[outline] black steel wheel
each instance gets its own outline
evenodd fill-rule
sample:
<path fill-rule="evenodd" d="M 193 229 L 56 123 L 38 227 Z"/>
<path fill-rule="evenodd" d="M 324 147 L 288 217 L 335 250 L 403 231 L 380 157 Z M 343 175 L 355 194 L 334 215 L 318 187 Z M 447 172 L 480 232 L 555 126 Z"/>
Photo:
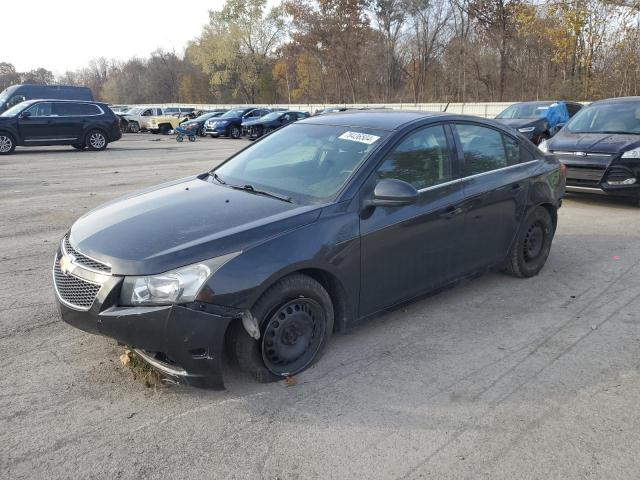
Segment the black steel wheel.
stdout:
<path fill-rule="evenodd" d="M 273 381 L 302 372 L 320 358 L 333 330 L 334 316 L 333 304 L 329 295 L 322 285 L 311 277 L 301 274 L 293 274 L 278 281 L 265 292 L 251 309 L 252 316 L 258 321 L 260 329 L 260 337 L 257 341 L 247 333 L 241 321 L 232 322 L 227 338 L 229 351 L 241 369 L 263 382 Z"/>
<path fill-rule="evenodd" d="M 276 375 L 286 376 L 302 370 L 313 360 L 322 342 L 326 325 L 322 308 L 318 302 L 309 298 L 297 298 L 287 302 L 276 310 L 267 322 L 262 339 L 262 357 L 268 370 Z"/>
<path fill-rule="evenodd" d="M 535 276 L 542 269 L 549 255 L 555 229 L 551 216 L 545 207 L 537 207 L 527 216 L 522 225 L 520 231 L 507 260 L 505 270 L 512 275 L 523 278 Z"/>

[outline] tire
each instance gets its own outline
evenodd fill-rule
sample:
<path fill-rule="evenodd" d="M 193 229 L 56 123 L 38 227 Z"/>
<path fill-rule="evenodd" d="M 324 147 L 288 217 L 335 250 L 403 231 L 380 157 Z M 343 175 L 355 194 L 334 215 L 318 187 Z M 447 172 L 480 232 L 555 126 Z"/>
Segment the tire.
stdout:
<path fill-rule="evenodd" d="M 16 145 L 15 140 L 11 134 L 5 133 L 0 133 L 0 155 L 7 155 L 13 153 L 15 149 Z"/>
<path fill-rule="evenodd" d="M 106 136 L 103 131 L 97 130 L 92 130 L 87 133 L 85 140 L 85 144 L 89 150 L 94 151 L 101 151 L 106 149 L 108 144 L 108 140 Z"/>
<path fill-rule="evenodd" d="M 130 133 L 139 133 L 140 131 L 140 127 L 138 123 L 134 121 L 130 122 L 129 121 L 127 128 Z"/>
<path fill-rule="evenodd" d="M 170 125 L 166 124 L 163 124 L 159 126 L 159 133 L 163 135 L 168 135 L 169 133 L 172 129 Z"/>
<path fill-rule="evenodd" d="M 199 129 L 198 134 L 201 137 L 206 137 L 206 130 L 204 126 Z"/>
<path fill-rule="evenodd" d="M 249 336 L 240 321 L 234 322 L 230 328 L 228 349 L 242 371 L 247 372 L 259 381 L 264 383 L 277 380 L 299 373 L 308 368 L 320 358 L 332 333 L 334 320 L 333 304 L 329 295 L 319 282 L 303 274 L 293 274 L 278 281 L 263 294 L 250 311 L 257 320 L 262 334 L 258 341 Z"/>
<path fill-rule="evenodd" d="M 233 138 L 234 139 L 239 139 L 241 135 L 241 129 L 237 125 L 233 125 L 229 127 L 229 137 Z"/>
<path fill-rule="evenodd" d="M 554 229 L 553 222 L 549 213 L 544 207 L 536 207 L 527 217 L 522 225 L 517 238 L 507 259 L 505 267 L 505 271 L 511 275 L 521 278 L 527 278 L 532 277 L 538 274 L 545 264 L 549 254 L 554 234 Z"/>
<path fill-rule="evenodd" d="M 75 149 L 80 150 L 84 150 L 86 147 L 86 145 L 80 144 L 74 144 L 71 146 Z"/>

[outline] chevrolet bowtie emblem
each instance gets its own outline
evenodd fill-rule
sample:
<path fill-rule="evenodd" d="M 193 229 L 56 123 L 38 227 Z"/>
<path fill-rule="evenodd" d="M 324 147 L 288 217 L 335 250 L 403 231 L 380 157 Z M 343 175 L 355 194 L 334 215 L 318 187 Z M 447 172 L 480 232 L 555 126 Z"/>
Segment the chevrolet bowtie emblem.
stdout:
<path fill-rule="evenodd" d="M 71 271 L 72 263 L 71 259 L 63 255 L 59 261 L 59 265 L 61 270 L 64 275 L 69 275 L 67 274 Z"/>

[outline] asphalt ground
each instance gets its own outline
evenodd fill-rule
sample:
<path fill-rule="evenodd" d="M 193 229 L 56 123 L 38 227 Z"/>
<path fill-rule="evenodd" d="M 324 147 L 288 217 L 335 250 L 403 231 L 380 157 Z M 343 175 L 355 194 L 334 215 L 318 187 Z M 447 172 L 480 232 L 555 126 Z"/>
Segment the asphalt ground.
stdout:
<path fill-rule="evenodd" d="M 57 313 L 50 270 L 57 242 L 75 219 L 94 206 L 133 190 L 204 171 L 246 144 L 245 140 L 205 139 L 178 145 L 172 137 L 128 135 L 104 152 L 80 152 L 64 147 L 21 149 L 0 161 L 0 478 L 146 478 L 383 479 L 448 478 L 533 479 L 640 479 L 640 313 L 640 209 L 624 201 L 600 197 L 568 196 L 559 215 L 559 225 L 548 262 L 539 276 L 525 280 L 492 273 L 357 327 L 350 334 L 334 336 L 322 361 L 297 378 L 297 385 L 256 383 L 230 368 L 226 375 L 227 391 L 220 392 L 173 386 L 149 388 L 117 359 L 124 350 L 109 339 L 86 334 L 63 323 Z"/>

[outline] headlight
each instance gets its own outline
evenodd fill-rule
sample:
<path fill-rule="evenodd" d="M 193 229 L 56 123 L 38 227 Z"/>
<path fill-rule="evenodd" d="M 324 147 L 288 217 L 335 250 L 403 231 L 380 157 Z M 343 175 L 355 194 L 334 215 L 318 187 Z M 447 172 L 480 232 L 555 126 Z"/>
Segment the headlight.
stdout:
<path fill-rule="evenodd" d="M 534 131 L 536 127 L 531 126 L 533 127 L 528 127 L 518 128 L 518 131 L 522 133 L 529 133 Z"/>
<path fill-rule="evenodd" d="M 548 141 L 547 140 L 543 140 L 538 146 L 539 149 L 543 152 L 548 153 L 549 151 Z"/>
<path fill-rule="evenodd" d="M 160 274 L 147 276 L 126 276 L 122 286 L 120 303 L 125 306 L 146 305 L 165 305 L 177 303 L 186 303 L 194 301 L 201 289 L 210 277 L 226 263 L 242 252 L 235 252 L 195 264 L 186 266 Z"/>
<path fill-rule="evenodd" d="M 639 159 L 640 157 L 640 148 L 636 148 L 625 152 L 622 154 L 622 158 L 630 158 Z"/>

